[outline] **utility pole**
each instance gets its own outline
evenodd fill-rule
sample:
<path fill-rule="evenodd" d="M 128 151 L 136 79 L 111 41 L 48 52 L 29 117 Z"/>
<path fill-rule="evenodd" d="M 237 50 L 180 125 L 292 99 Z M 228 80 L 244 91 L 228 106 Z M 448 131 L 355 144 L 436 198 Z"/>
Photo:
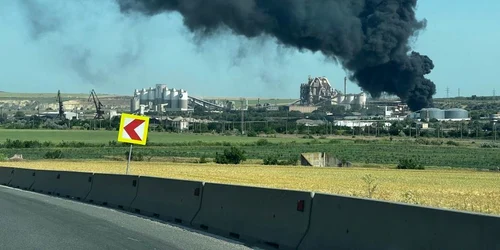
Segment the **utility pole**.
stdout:
<path fill-rule="evenodd" d="M 496 91 L 497 90 L 493 89 L 493 97 L 497 96 L 496 95 Z"/>
<path fill-rule="evenodd" d="M 243 136 L 244 133 L 244 111 L 243 106 L 243 102 L 242 100 L 241 113 L 241 132 Z"/>
<path fill-rule="evenodd" d="M 289 109 L 287 109 L 287 118 L 285 124 L 285 131 L 286 129 L 285 134 L 288 134 L 288 125 L 289 113 Z"/>
<path fill-rule="evenodd" d="M 496 133 L 496 122 L 494 122 L 493 125 L 494 137 L 494 141 L 496 141 L 496 136 L 497 138 Z"/>
<path fill-rule="evenodd" d="M 460 97 L 460 88 L 458 88 L 458 97 Z"/>
<path fill-rule="evenodd" d="M 446 90 L 446 97 L 449 98 L 449 87 L 447 87 Z"/>

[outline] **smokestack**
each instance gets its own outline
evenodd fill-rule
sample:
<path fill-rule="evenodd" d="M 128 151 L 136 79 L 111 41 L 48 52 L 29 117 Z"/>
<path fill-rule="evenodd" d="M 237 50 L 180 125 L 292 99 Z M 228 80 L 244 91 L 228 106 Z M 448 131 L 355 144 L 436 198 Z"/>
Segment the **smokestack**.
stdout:
<path fill-rule="evenodd" d="M 346 86 L 347 77 L 344 77 L 344 96 L 346 96 L 347 95 Z"/>
<path fill-rule="evenodd" d="M 416 20 L 415 11 L 417 0 L 330 0 L 326 1 L 272 0 L 234 0 L 230 1 L 214 0 L 207 1 L 195 0 L 116 0 L 119 4 L 121 12 L 127 14 L 132 10 L 151 16 L 161 13 L 174 11 L 182 14 L 184 24 L 189 30 L 203 38 L 222 34 L 226 31 L 249 38 L 262 37 L 274 38 L 282 45 L 312 52 L 320 52 L 327 57 L 340 63 L 343 68 L 347 70 L 350 81 L 357 83 L 365 92 L 369 92 L 375 99 L 383 93 L 394 94 L 401 98 L 413 111 L 432 106 L 432 98 L 436 91 L 435 83 L 424 77 L 435 67 L 431 59 L 412 50 L 408 41 L 418 35 L 418 31 L 426 27 L 426 20 Z"/>

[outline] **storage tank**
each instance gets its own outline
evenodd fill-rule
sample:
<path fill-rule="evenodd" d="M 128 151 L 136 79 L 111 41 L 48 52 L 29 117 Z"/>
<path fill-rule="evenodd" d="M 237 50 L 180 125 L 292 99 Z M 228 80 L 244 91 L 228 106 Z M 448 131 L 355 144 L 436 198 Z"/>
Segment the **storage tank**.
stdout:
<path fill-rule="evenodd" d="M 164 84 L 156 84 L 155 95 L 155 100 L 156 104 L 161 104 L 163 101 L 163 94 L 166 88 L 166 85 Z"/>
<path fill-rule="evenodd" d="M 155 92 L 156 92 L 154 88 L 150 87 L 148 91 L 148 96 L 147 94 L 148 102 L 154 102 L 155 100 Z"/>
<path fill-rule="evenodd" d="M 179 108 L 182 110 L 187 110 L 188 108 L 188 95 L 187 91 L 183 90 L 180 90 L 179 93 Z"/>
<path fill-rule="evenodd" d="M 340 93 L 337 97 L 337 104 L 341 104 L 344 100 L 344 95 L 340 95 Z"/>
<path fill-rule="evenodd" d="M 131 99 L 131 104 L 130 108 L 132 113 L 136 112 L 139 109 L 140 105 L 140 100 L 138 96 L 136 96 Z"/>
<path fill-rule="evenodd" d="M 422 109 L 420 112 L 420 119 L 432 119 L 434 118 L 440 120 L 445 119 L 445 113 L 443 110 L 435 108 L 429 108 L 427 109 Z"/>
<path fill-rule="evenodd" d="M 364 107 L 366 104 L 367 97 L 366 93 L 362 93 L 358 95 L 357 101 L 358 105 L 361 105 L 359 106 Z"/>
<path fill-rule="evenodd" d="M 142 89 L 140 93 L 140 104 L 143 105 L 147 105 L 148 103 L 148 98 L 147 94 L 148 96 L 146 89 Z"/>
<path fill-rule="evenodd" d="M 163 91 L 162 96 L 163 94 L 162 99 L 162 103 L 167 105 L 165 107 L 165 108 L 169 108 L 171 107 L 170 94 L 170 89 L 167 88 Z"/>
<path fill-rule="evenodd" d="M 355 95 L 349 94 L 351 95 L 347 95 L 344 101 L 349 104 L 353 103 L 355 97 L 353 96 Z"/>
<path fill-rule="evenodd" d="M 179 100 L 178 91 L 174 88 L 173 87 L 170 91 L 170 100 L 171 106 L 168 108 L 174 109 L 178 108 L 178 104 Z"/>
<path fill-rule="evenodd" d="M 445 110 L 445 119 L 467 119 L 469 116 L 469 114 L 467 110 L 456 108 L 451 108 L 453 109 L 449 109 Z"/>

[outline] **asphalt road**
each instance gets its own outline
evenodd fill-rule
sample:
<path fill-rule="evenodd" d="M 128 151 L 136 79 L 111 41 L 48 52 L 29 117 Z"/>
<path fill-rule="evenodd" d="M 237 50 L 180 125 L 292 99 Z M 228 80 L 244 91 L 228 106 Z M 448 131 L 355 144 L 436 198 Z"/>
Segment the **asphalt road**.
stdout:
<path fill-rule="evenodd" d="M 167 224 L 135 215 L 103 207 L 21 190 L 0 186 L 0 249 L 49 249 L 53 250 L 64 249 L 76 250 L 81 249 L 164 249 L 168 250 L 173 249 L 210 249 L 227 250 L 251 249 L 239 243 L 174 225 Z"/>

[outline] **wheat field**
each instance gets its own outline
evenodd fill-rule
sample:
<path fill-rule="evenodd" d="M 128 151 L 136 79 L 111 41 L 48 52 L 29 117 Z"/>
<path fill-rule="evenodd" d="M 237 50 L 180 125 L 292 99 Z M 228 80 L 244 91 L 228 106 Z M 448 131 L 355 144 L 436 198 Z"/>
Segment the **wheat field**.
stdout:
<path fill-rule="evenodd" d="M 220 183 L 308 191 L 364 197 L 370 197 L 368 183 L 365 177 L 370 176 L 374 181 L 372 185 L 377 185 L 371 197 L 375 199 L 394 201 L 444 208 L 500 215 L 500 172 L 483 172 L 468 170 L 440 170 L 436 169 L 420 171 L 408 170 L 360 168 L 327 168 L 284 166 L 240 165 L 192 164 L 156 162 L 132 162 L 128 174 Z M 0 165 L 6 166 L 48 170 L 60 170 L 101 173 L 125 174 L 126 168 L 126 162 L 107 161 L 33 161 L 31 162 L 5 162 Z"/>

